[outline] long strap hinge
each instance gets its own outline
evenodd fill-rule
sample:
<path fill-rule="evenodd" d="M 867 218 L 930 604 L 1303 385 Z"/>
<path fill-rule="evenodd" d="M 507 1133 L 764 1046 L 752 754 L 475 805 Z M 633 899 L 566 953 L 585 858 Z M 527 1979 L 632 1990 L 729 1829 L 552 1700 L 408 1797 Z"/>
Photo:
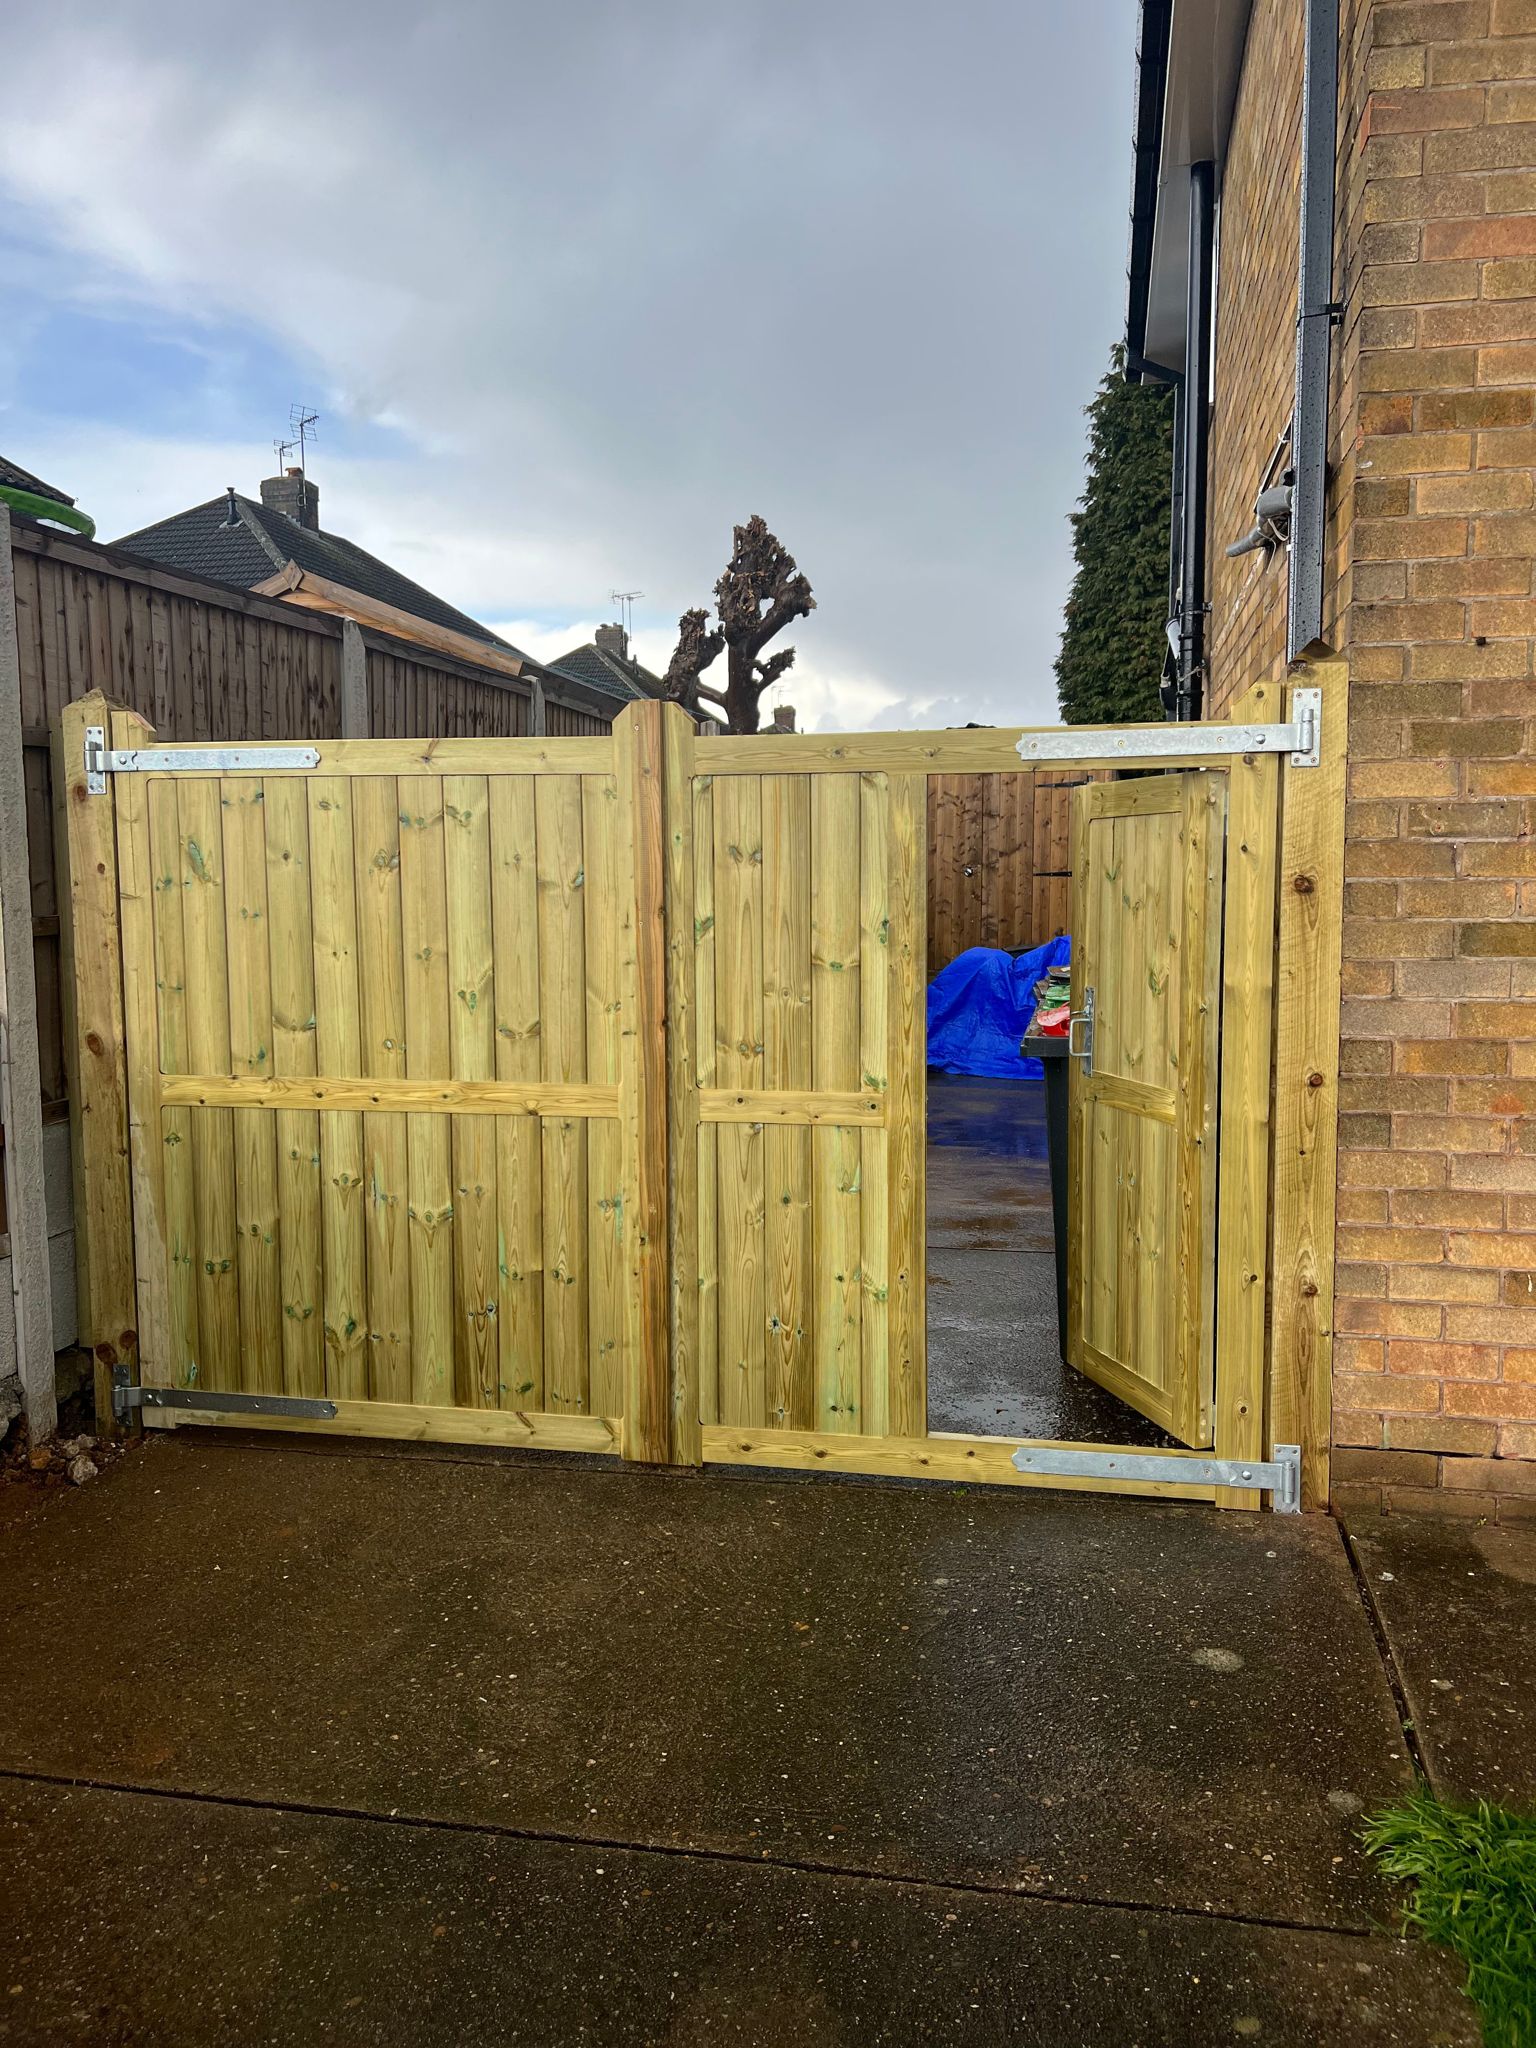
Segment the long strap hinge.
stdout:
<path fill-rule="evenodd" d="M 84 760 L 87 794 L 105 794 L 110 773 L 254 774 L 314 769 L 321 762 L 318 748 L 285 745 L 108 749 L 104 726 L 89 726 L 85 729 Z"/>
<path fill-rule="evenodd" d="M 190 1388 L 169 1388 L 134 1384 L 126 1367 L 118 1365 L 113 1372 L 112 1406 L 115 1418 L 125 1422 L 136 1409 L 189 1410 L 205 1413 L 263 1415 L 302 1420 L 334 1420 L 337 1413 L 335 1402 L 325 1399 L 266 1394 L 216 1392 Z"/>

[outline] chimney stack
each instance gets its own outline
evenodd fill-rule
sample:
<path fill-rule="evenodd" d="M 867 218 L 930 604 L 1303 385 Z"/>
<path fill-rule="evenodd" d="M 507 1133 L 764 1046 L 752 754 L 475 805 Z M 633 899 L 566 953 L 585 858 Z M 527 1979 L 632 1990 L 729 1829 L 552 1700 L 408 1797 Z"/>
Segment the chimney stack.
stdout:
<path fill-rule="evenodd" d="M 599 651 L 627 660 L 628 654 L 627 633 L 621 624 L 600 624 L 595 630 L 594 643 Z"/>
<path fill-rule="evenodd" d="M 782 704 L 774 708 L 771 730 L 775 732 L 793 733 L 796 729 L 796 714 L 794 705 Z"/>
<path fill-rule="evenodd" d="M 306 529 L 314 531 L 319 529 L 318 508 L 318 487 L 307 479 L 301 469 L 290 466 L 282 476 L 264 479 L 259 487 L 264 507 L 284 514 Z"/>

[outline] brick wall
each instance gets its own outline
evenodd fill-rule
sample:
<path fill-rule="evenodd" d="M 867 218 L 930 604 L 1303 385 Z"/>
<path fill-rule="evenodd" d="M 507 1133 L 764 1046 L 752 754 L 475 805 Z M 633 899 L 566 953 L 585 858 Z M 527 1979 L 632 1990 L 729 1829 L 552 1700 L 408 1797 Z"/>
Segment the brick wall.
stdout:
<path fill-rule="evenodd" d="M 1536 1513 L 1536 1428 L 1536 734 L 1533 462 L 1536 458 L 1536 0 L 1417 0 L 1370 10 L 1363 104 L 1348 144 L 1358 205 L 1352 231 L 1359 337 L 1351 602 L 1346 616 L 1353 685 L 1348 822 L 1334 1470 L 1338 1495 L 1486 1516 Z"/>
<path fill-rule="evenodd" d="M 1345 313 L 1334 344 L 1327 632 L 1350 652 L 1353 691 L 1347 828 L 1334 1465 L 1336 1499 L 1508 1518 L 1535 1513 L 1536 1448 L 1536 597 L 1536 0 L 1345 0 L 1341 25 L 1338 280 Z M 1291 404 L 1301 52 L 1297 7 L 1256 0 L 1222 195 L 1212 479 L 1212 709 L 1283 667 L 1284 563 L 1225 559 Z"/>
<path fill-rule="evenodd" d="M 1223 550 L 1253 526 L 1252 505 L 1293 404 L 1304 9 L 1278 0 L 1255 0 L 1230 142 L 1221 180 L 1210 440 L 1208 691 L 1207 715 L 1219 717 L 1251 683 L 1281 678 L 1285 670 L 1286 564 L 1259 551 L 1229 560 Z"/>

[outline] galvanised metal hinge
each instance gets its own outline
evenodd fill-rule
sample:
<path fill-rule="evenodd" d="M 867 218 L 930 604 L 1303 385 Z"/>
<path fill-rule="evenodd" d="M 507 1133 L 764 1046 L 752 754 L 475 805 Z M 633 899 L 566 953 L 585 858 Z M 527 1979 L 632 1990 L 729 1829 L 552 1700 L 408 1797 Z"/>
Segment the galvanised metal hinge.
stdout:
<path fill-rule="evenodd" d="M 104 726 L 89 726 L 85 728 L 84 763 L 88 795 L 105 794 L 109 773 L 170 772 L 214 774 L 258 773 L 313 769 L 320 764 L 320 752 L 314 747 L 284 746 L 188 747 L 112 750 L 107 747 Z"/>
<path fill-rule="evenodd" d="M 1118 760 L 1130 761 L 1196 757 L 1230 757 L 1256 753 L 1287 754 L 1292 767 L 1318 766 L 1322 700 L 1321 689 L 1310 686 L 1293 690 L 1291 721 L 1266 724 L 1222 724 L 1211 722 L 1169 722 L 1162 725 L 1113 730 L 1084 728 L 1022 734 L 1015 749 L 1027 763 Z"/>
<path fill-rule="evenodd" d="M 1057 1446 L 1026 1446 L 1015 1451 L 1010 1462 L 1019 1473 L 1152 1481 L 1179 1486 L 1219 1486 L 1270 1491 L 1275 1512 L 1300 1513 L 1301 1448 L 1294 1444 L 1276 1444 L 1272 1461 L 1264 1461 Z"/>
<path fill-rule="evenodd" d="M 116 1418 L 125 1421 L 135 1409 L 148 1408 L 170 1410 L 178 1409 L 217 1413 L 267 1415 L 306 1420 L 334 1420 L 337 1410 L 333 1400 L 262 1394 L 210 1392 L 191 1388 L 174 1389 L 133 1384 L 127 1367 L 116 1366 L 113 1371 L 112 1407 Z"/>

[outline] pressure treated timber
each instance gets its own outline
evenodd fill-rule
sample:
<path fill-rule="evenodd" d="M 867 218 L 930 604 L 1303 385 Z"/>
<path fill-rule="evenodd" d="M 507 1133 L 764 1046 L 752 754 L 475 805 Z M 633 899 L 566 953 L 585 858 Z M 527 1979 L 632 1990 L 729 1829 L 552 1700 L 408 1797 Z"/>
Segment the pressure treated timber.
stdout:
<path fill-rule="evenodd" d="M 1089 987 L 1095 992 L 1093 1060 L 1073 1061 L 1070 1086 L 1073 1137 L 1068 1247 L 1070 1353 L 1075 1367 L 1188 1446 L 1212 1444 L 1214 1349 L 1211 1285 L 1214 1257 L 1216 1087 L 1225 775 L 1186 773 L 1083 786 L 1074 799 L 1074 1007 L 1085 1009 Z"/>
<path fill-rule="evenodd" d="M 85 726 L 108 726 L 112 709 L 99 691 L 64 707 L 54 737 L 53 764 L 57 836 L 57 871 L 64 901 L 61 921 L 66 1069 L 69 1076 L 79 1340 L 93 1355 L 96 1432 L 109 1437 L 117 1431 L 110 1398 L 113 1367 L 124 1366 L 136 1380 L 139 1355 L 127 1117 L 127 1100 L 115 821 L 110 803 L 88 795 L 84 764 Z"/>
<path fill-rule="evenodd" d="M 743 1090 L 717 1089 L 699 1091 L 698 1118 L 705 1123 L 760 1123 L 857 1126 L 884 1126 L 887 1117 L 884 1099 L 852 1092 L 781 1089 Z"/>
<path fill-rule="evenodd" d="M 1342 659 L 1307 663 L 1293 672 L 1289 692 L 1307 685 L 1322 689 L 1320 759 L 1316 769 L 1282 775 L 1274 1077 L 1269 1441 L 1302 1444 L 1302 1508 L 1323 1509 L 1328 1501 L 1331 1421 L 1341 946 L 1348 670 Z"/>
<path fill-rule="evenodd" d="M 694 725 L 680 706 L 668 704 L 662 710 L 662 829 L 664 846 L 663 915 L 666 962 L 667 1237 L 669 1273 L 670 1427 L 673 1456 L 678 1463 L 697 1464 L 701 1461 L 700 1428 L 699 1089 L 697 1083 L 697 978 L 695 956 Z"/>
<path fill-rule="evenodd" d="M 283 1078 L 261 1080 L 201 1074 L 167 1076 L 162 1093 L 169 1104 L 277 1109 L 307 1107 L 331 1110 L 427 1111 L 471 1115 L 509 1115 L 613 1118 L 620 1112 L 617 1086 L 592 1086 L 582 1082 L 518 1083 L 420 1080 L 390 1081 L 374 1077 Z"/>
<path fill-rule="evenodd" d="M 1221 1355 L 1216 1388 L 1216 1456 L 1234 1459 L 1261 1458 L 1264 1447 L 1273 1009 L 1274 1005 L 1279 759 L 1255 755 L 1234 760 L 1229 770 L 1228 846 L 1222 984 L 1221 1115 L 1217 1206 L 1216 1324 Z M 1258 684 L 1231 711 L 1235 723 L 1273 722 L 1281 716 L 1279 687 Z M 1219 1507 L 1258 1508 L 1260 1496 L 1251 1489 L 1217 1489 Z"/>
<path fill-rule="evenodd" d="M 1017 742 L 1028 733 L 1062 733 L 1063 727 L 965 728 L 939 732 L 804 734 L 761 733 L 747 737 L 699 735 L 696 744 L 696 773 L 724 777 L 739 775 L 883 773 L 966 774 L 1015 773 L 1034 764 L 1049 771 L 1060 766 L 1076 776 L 1128 766 L 1124 748 L 1069 763 L 1025 763 L 1017 753 Z M 1158 756 L 1155 765 L 1161 771 L 1220 765 L 1220 758 L 1207 754 Z M 1143 728 L 1073 727 L 1073 737 L 1088 745 L 1095 731 L 1120 735 L 1142 729 L 1161 742 L 1169 728 L 1161 723 Z M 1221 722 L 1254 724 L 1274 720 L 1251 718 Z"/>
<path fill-rule="evenodd" d="M 313 767 L 274 770 L 269 768 L 220 770 L 228 780 L 248 775 L 262 778 L 279 773 L 305 777 L 347 775 L 399 777 L 482 773 L 564 777 L 611 773 L 613 753 L 609 736 L 570 738 L 516 739 L 468 739 L 462 738 L 335 740 L 320 738 L 307 742 L 320 757 Z M 191 772 L 204 741 L 155 748 L 157 757 L 163 754 L 166 765 L 135 772 L 150 777 L 158 774 Z M 193 757 L 186 770 L 177 765 L 177 756 L 184 753 Z M 138 745 L 148 747 L 150 740 L 139 740 Z"/>
<path fill-rule="evenodd" d="M 935 1433 L 920 1437 L 872 1437 L 842 1432 L 786 1430 L 745 1430 L 710 1424 L 702 1430 L 704 1463 L 735 1466 L 824 1472 L 899 1479 L 926 1479 L 950 1484 L 962 1482 L 1135 1495 L 1172 1500 L 1210 1502 L 1215 1491 L 1208 1486 L 1183 1487 L 1168 1482 L 1018 1473 L 1010 1462 L 1015 1449 L 1034 1447 L 1037 1441 Z M 1118 1446 L 1058 1444 L 1054 1448 L 1113 1450 Z M 1169 1457 L 1201 1454 L 1170 1452 Z"/>
<path fill-rule="evenodd" d="M 618 1455 L 623 1424 L 616 1418 L 361 1400 L 338 1400 L 334 1419 L 301 1419 L 269 1414 L 245 1414 L 192 1409 L 143 1409 L 145 1427 L 215 1426 L 238 1429 L 445 1443 L 494 1445 L 516 1448 Z"/>
<path fill-rule="evenodd" d="M 621 1224 L 626 1286 L 623 1454 L 628 1460 L 665 1462 L 673 1457 L 673 1401 L 669 1357 L 671 1306 L 667 1268 L 669 1172 L 667 1152 L 669 1129 L 666 1035 L 666 894 L 667 884 L 664 711 L 658 702 L 633 705 L 617 726 L 614 738 L 620 848 L 634 886 L 621 928 L 624 1094 L 622 1145 L 625 1208 Z"/>
<path fill-rule="evenodd" d="M 351 784 L 343 778 L 327 777 L 300 783 L 307 804 L 316 1070 L 330 1074 L 359 1076 L 362 1062 L 357 982 L 359 949 Z M 325 1109 L 319 1116 L 321 1205 L 322 1331 L 325 1391 L 331 1398 L 365 1398 L 368 1392 L 369 1352 L 368 1334 L 364 1122 L 362 1114 Z"/>
<path fill-rule="evenodd" d="M 111 796 L 116 816 L 131 1182 L 135 1238 L 140 1372 L 143 1384 L 172 1386 L 169 1278 L 163 1249 L 167 1243 L 163 1137 L 159 1096 L 159 1024 L 156 995 L 155 885 L 150 856 L 149 787 L 134 777 L 116 778 Z M 153 736 L 153 729 L 135 713 L 113 710 L 110 728 L 113 747 L 145 745 Z"/>

